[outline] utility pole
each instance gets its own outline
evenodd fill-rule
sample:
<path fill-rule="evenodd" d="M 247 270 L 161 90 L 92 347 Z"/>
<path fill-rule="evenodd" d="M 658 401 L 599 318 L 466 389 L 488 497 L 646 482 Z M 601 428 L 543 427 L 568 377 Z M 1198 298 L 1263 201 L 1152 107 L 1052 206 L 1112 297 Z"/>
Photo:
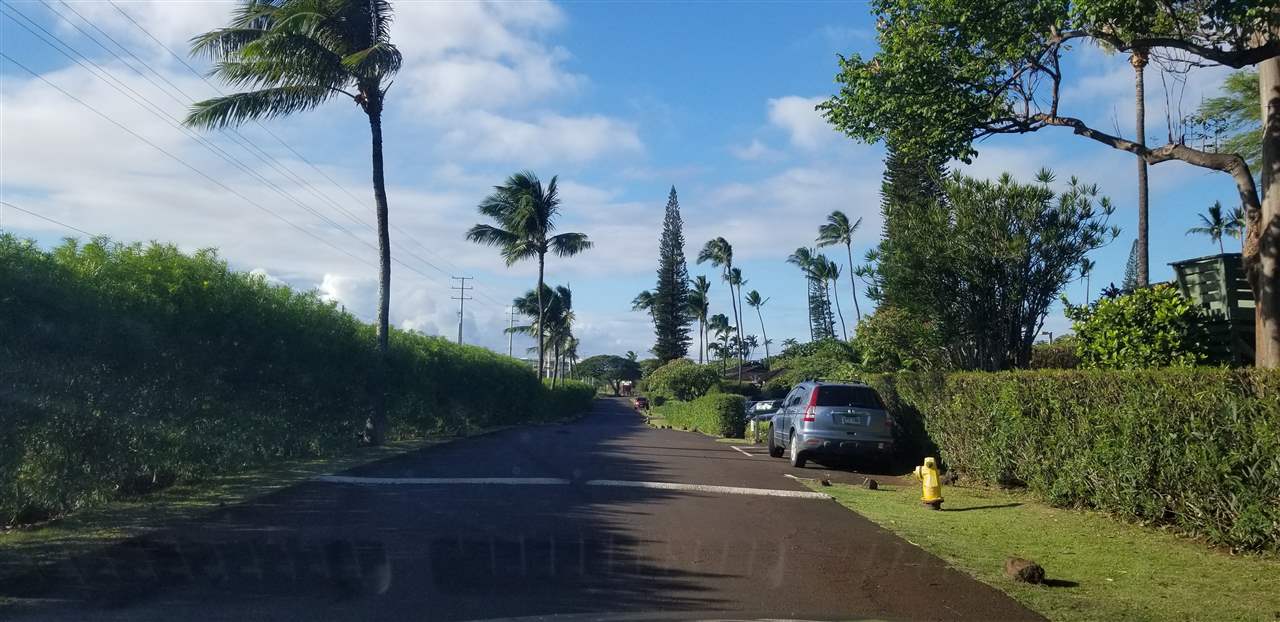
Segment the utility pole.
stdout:
<path fill-rule="evenodd" d="M 516 307 L 512 306 L 510 309 L 510 324 L 508 332 L 509 338 L 509 356 L 513 357 L 513 349 L 514 325 L 516 314 Z"/>
<path fill-rule="evenodd" d="M 474 277 L 456 276 L 451 276 L 451 279 L 459 280 L 459 286 L 451 286 L 451 289 L 458 290 L 458 295 L 450 298 L 459 301 L 459 304 L 458 319 L 459 317 L 457 342 L 462 345 L 463 339 L 463 327 L 464 309 L 465 301 L 474 299 L 466 295 L 466 292 L 475 288 L 473 287 L 468 287 L 466 282 Z"/>

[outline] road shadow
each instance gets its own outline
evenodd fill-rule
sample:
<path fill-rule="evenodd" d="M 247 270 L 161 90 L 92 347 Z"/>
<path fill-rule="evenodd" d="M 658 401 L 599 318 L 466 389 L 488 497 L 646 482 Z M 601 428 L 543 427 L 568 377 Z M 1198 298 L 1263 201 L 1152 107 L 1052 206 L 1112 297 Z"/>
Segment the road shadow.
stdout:
<path fill-rule="evenodd" d="M 957 508 L 953 507 L 942 507 L 939 511 L 948 512 L 961 512 L 1000 509 L 1019 507 L 1023 505 L 1022 503 L 1014 502 L 1010 503 L 983 505 Z"/>
<path fill-rule="evenodd" d="M 661 520 L 653 506 L 680 493 L 662 490 L 571 485 L 547 486 L 361 486 L 310 481 L 190 519 L 164 521 L 154 532 L 86 553 L 60 554 L 56 549 L 19 562 L 28 567 L 0 585 L 0 596 L 22 602 L 5 616 L 43 618 L 183 619 L 190 617 L 282 617 L 302 619 L 361 617 L 376 611 L 377 617 L 453 620 L 561 614 L 668 611 L 715 611 L 733 607 L 710 593 L 709 583 L 745 572 L 731 563 L 700 563 L 725 558 L 741 543 L 683 542 L 674 527 L 668 541 L 637 536 L 632 524 Z M 382 460 L 346 471 L 345 475 L 373 477 L 553 477 L 580 481 L 580 464 L 626 473 L 629 479 L 648 480 L 662 458 L 610 450 L 645 425 L 620 401 L 600 400 L 593 414 L 573 424 L 571 435 L 557 425 L 519 428 Z M 768 550 L 760 558 L 762 568 L 770 564 Z"/>

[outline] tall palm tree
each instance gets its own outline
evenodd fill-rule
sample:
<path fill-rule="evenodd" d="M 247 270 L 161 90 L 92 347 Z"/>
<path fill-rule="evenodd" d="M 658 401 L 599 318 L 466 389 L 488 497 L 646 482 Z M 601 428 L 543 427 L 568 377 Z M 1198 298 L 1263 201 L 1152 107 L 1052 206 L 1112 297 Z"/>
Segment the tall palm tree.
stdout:
<path fill-rule="evenodd" d="M 817 243 L 819 247 L 823 247 L 841 244 L 845 244 L 850 268 L 850 283 L 857 321 L 861 322 L 860 308 L 857 298 L 851 250 L 853 236 L 859 228 L 862 221 L 861 217 L 851 223 L 848 218 L 842 211 L 834 210 L 827 217 L 827 223 L 820 226 L 818 232 Z"/>
<path fill-rule="evenodd" d="M 697 263 L 701 264 L 705 261 L 709 261 L 714 267 L 723 267 L 722 277 L 724 281 L 730 285 L 730 297 L 736 326 L 741 327 L 740 304 L 733 284 L 735 279 L 733 269 L 733 249 L 730 243 L 723 237 L 718 237 L 705 243 L 697 258 Z M 738 375 L 738 380 L 741 381 L 741 366 L 739 366 Z M 736 278 L 741 281 L 741 272 L 739 271 Z"/>
<path fill-rule="evenodd" d="M 1086 282 L 1086 307 L 1089 303 L 1091 285 L 1090 281 L 1092 272 L 1096 266 L 1095 262 L 1091 261 L 1086 257 L 1081 259 L 1081 262 L 1079 267 L 1080 273 L 1080 278 Z"/>
<path fill-rule="evenodd" d="M 495 225 L 477 224 L 466 233 L 468 241 L 499 248 L 508 267 L 521 260 L 537 257 L 538 276 L 536 289 L 539 327 L 544 322 L 544 305 L 541 297 L 544 290 L 545 256 L 549 253 L 562 257 L 571 257 L 592 248 L 592 244 L 584 233 L 563 233 L 552 235 L 560 206 L 556 177 L 545 187 L 532 171 L 522 171 L 512 175 L 501 185 L 495 187 L 494 192 L 483 200 L 478 207 L 479 212 L 493 220 Z M 539 374 L 542 374 L 546 344 L 540 339 L 538 343 Z M 542 335 L 545 331 L 539 330 L 535 334 Z"/>
<path fill-rule="evenodd" d="M 704 363 L 704 357 L 706 346 L 706 324 L 709 312 L 709 291 L 711 283 L 704 275 L 698 275 L 692 282 L 687 303 L 690 315 L 699 322 L 699 364 Z"/>
<path fill-rule="evenodd" d="M 572 324 L 575 318 L 572 308 L 572 293 L 569 287 L 565 286 L 548 287 L 544 285 L 541 294 L 532 290 L 513 300 L 513 306 L 517 312 L 532 319 L 531 324 L 514 326 L 505 330 L 509 332 L 527 335 L 537 340 L 539 345 L 529 349 L 534 352 L 545 343 L 553 349 L 550 377 L 554 387 L 556 382 L 561 364 L 562 351 L 573 337 L 572 332 Z M 539 365 L 544 366 L 541 359 Z M 540 318 L 539 313 L 540 308 L 542 313 Z"/>
<path fill-rule="evenodd" d="M 1147 162 L 1144 158 L 1138 157 L 1138 228 L 1136 241 L 1138 252 L 1137 279 L 1139 286 L 1146 287 L 1149 283 L 1149 262 L 1148 179 Z M 1144 71 L 1149 59 L 1148 49 L 1134 49 L 1130 56 L 1130 61 L 1135 71 L 1135 143 L 1145 148 L 1145 102 Z"/>
<path fill-rule="evenodd" d="M 708 330 L 716 335 L 716 337 L 722 343 L 716 344 L 709 344 L 708 349 L 720 352 L 722 363 L 722 373 L 726 367 L 727 359 L 730 352 L 729 343 L 730 338 L 733 332 L 733 328 L 729 324 L 729 318 L 723 314 L 715 314 L 708 319 Z"/>
<path fill-rule="evenodd" d="M 763 298 L 757 290 L 752 290 L 747 293 L 745 300 L 746 304 L 756 310 L 761 326 L 762 335 L 764 342 L 766 363 L 770 357 L 768 346 L 770 342 L 768 338 L 763 319 L 761 309 L 771 298 Z"/>
<path fill-rule="evenodd" d="M 377 319 L 377 351 L 384 362 L 387 354 L 391 259 L 388 228 L 388 207 L 384 181 L 381 118 L 389 79 L 401 67 L 401 54 L 388 38 L 393 13 L 387 0 L 243 0 L 226 26 L 192 38 L 192 54 L 208 56 L 214 63 L 213 75 L 249 90 L 195 102 L 184 122 L 190 127 L 219 128 L 310 110 L 339 95 L 351 98 L 365 114 L 371 131 L 373 180 L 379 257 L 379 297 Z M 366 425 L 364 437 L 370 444 L 382 444 L 387 430 L 381 368 L 377 374 L 373 413 Z"/>
<path fill-rule="evenodd" d="M 786 262 L 800 268 L 805 277 L 809 293 L 809 319 L 811 330 L 811 339 L 818 339 L 826 335 L 820 334 L 815 329 L 825 319 L 817 315 L 824 313 L 822 309 L 818 308 L 825 299 L 825 281 L 821 276 L 821 263 L 825 258 L 811 248 L 799 247 L 787 258 Z M 818 291 L 818 283 L 823 283 L 822 291 Z"/>
<path fill-rule="evenodd" d="M 631 303 L 631 309 L 634 311 L 642 311 L 648 313 L 653 321 L 656 323 L 655 308 L 655 298 L 654 293 L 648 290 L 644 290 L 634 297 Z"/>
<path fill-rule="evenodd" d="M 1221 239 L 1226 235 L 1232 235 L 1231 223 L 1223 216 L 1223 208 L 1220 202 L 1216 201 L 1213 205 L 1208 208 L 1207 213 L 1198 215 L 1203 225 L 1187 229 L 1187 235 L 1200 234 L 1207 235 L 1220 246 L 1220 253 L 1226 253 Z"/>
<path fill-rule="evenodd" d="M 834 297 L 835 304 L 841 327 L 844 340 L 848 340 L 846 328 L 839 301 L 838 288 L 838 280 L 841 273 L 841 266 L 825 256 L 820 256 L 818 267 L 819 274 L 824 280 L 824 292 L 827 292 L 827 282 L 830 282 L 832 294 L 829 296 Z"/>

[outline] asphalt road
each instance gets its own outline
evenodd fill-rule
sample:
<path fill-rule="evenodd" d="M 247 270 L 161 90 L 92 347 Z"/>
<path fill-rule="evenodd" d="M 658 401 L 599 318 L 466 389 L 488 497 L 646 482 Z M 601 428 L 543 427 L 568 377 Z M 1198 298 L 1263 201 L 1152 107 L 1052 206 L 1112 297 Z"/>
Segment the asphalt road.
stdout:
<path fill-rule="evenodd" d="M 12 612 L 21 618 L 142 620 L 385 619 L 465 620 L 507 618 L 597 619 L 776 618 L 799 619 L 1040 619 L 1034 613 L 830 500 L 787 495 L 809 490 L 783 474 L 821 475 L 821 468 L 798 471 L 758 450 L 741 450 L 697 434 L 648 428 L 622 400 L 599 400 L 594 413 L 572 424 L 518 428 L 435 447 L 344 472 L 342 481 L 311 481 L 94 554 L 68 560 L 37 580 L 7 588 L 28 604 Z M 663 484 L 704 486 L 668 489 Z"/>

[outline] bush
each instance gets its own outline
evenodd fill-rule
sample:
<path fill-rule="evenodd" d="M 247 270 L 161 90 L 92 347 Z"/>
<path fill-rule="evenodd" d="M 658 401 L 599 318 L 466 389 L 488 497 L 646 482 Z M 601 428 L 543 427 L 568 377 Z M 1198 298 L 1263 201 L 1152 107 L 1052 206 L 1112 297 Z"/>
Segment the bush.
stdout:
<path fill-rule="evenodd" d="M 1065 314 L 1073 321 L 1073 329 L 1078 340 L 1077 351 L 1082 368 L 1131 369 L 1174 366 L 1192 366 L 1207 360 L 1208 338 L 1200 309 L 1167 283 L 1147 288 L 1141 288 L 1128 294 L 1112 298 L 1102 298 L 1090 306 L 1066 306 Z"/>
<path fill-rule="evenodd" d="M 740 438 L 744 436 L 746 419 L 744 397 L 737 395 L 718 393 L 705 396 L 692 401 L 669 401 L 660 407 L 657 414 L 666 420 L 674 427 L 725 437 Z"/>
<path fill-rule="evenodd" d="M 1077 353 L 1078 341 L 1074 336 L 1063 336 L 1051 343 L 1038 343 L 1033 345 L 1030 363 L 1030 369 L 1075 369 L 1080 367 L 1080 359 Z"/>
<path fill-rule="evenodd" d="M 1280 404 L 1280 373 L 1273 370 L 1171 369 L 1127 371 L 1035 371 L 877 376 L 871 379 L 904 429 L 927 429 L 928 439 L 915 439 L 918 444 L 936 443 L 948 468 L 989 483 L 1023 485 L 1055 505 L 1088 507 L 1150 523 L 1164 524 L 1240 550 L 1280 550 Z"/>
<path fill-rule="evenodd" d="M 749 382 L 741 382 L 730 380 L 721 380 L 715 390 L 721 393 L 740 395 L 748 399 L 754 399 L 758 398 L 761 392 L 760 388 Z"/>
<path fill-rule="evenodd" d="M 660 367 L 650 374 L 646 381 L 647 391 L 654 395 L 682 401 L 690 401 L 701 397 L 718 384 L 720 375 L 710 366 L 696 364 L 686 359 L 676 359 Z"/>
<path fill-rule="evenodd" d="M 310 294 L 268 284 L 263 278 L 230 271 L 212 250 L 186 255 L 169 245 L 121 245 L 104 239 L 81 245 L 70 241 L 49 252 L 9 235 L 0 235 L 0 386 L 0 524 L 30 521 L 61 514 L 103 499 L 283 459 L 331 454 L 354 445 L 373 401 L 377 355 L 373 328 Z M 549 392 L 529 368 L 517 360 L 443 339 L 392 329 L 384 383 L 391 439 L 564 416 L 566 411 L 590 407 L 582 388 L 575 384 Z"/>
<path fill-rule="evenodd" d="M 882 305 L 859 322 L 854 341 L 860 358 L 859 365 L 863 370 L 886 372 L 938 370 L 947 368 L 948 364 L 944 340 L 935 323 L 895 307 Z"/>

